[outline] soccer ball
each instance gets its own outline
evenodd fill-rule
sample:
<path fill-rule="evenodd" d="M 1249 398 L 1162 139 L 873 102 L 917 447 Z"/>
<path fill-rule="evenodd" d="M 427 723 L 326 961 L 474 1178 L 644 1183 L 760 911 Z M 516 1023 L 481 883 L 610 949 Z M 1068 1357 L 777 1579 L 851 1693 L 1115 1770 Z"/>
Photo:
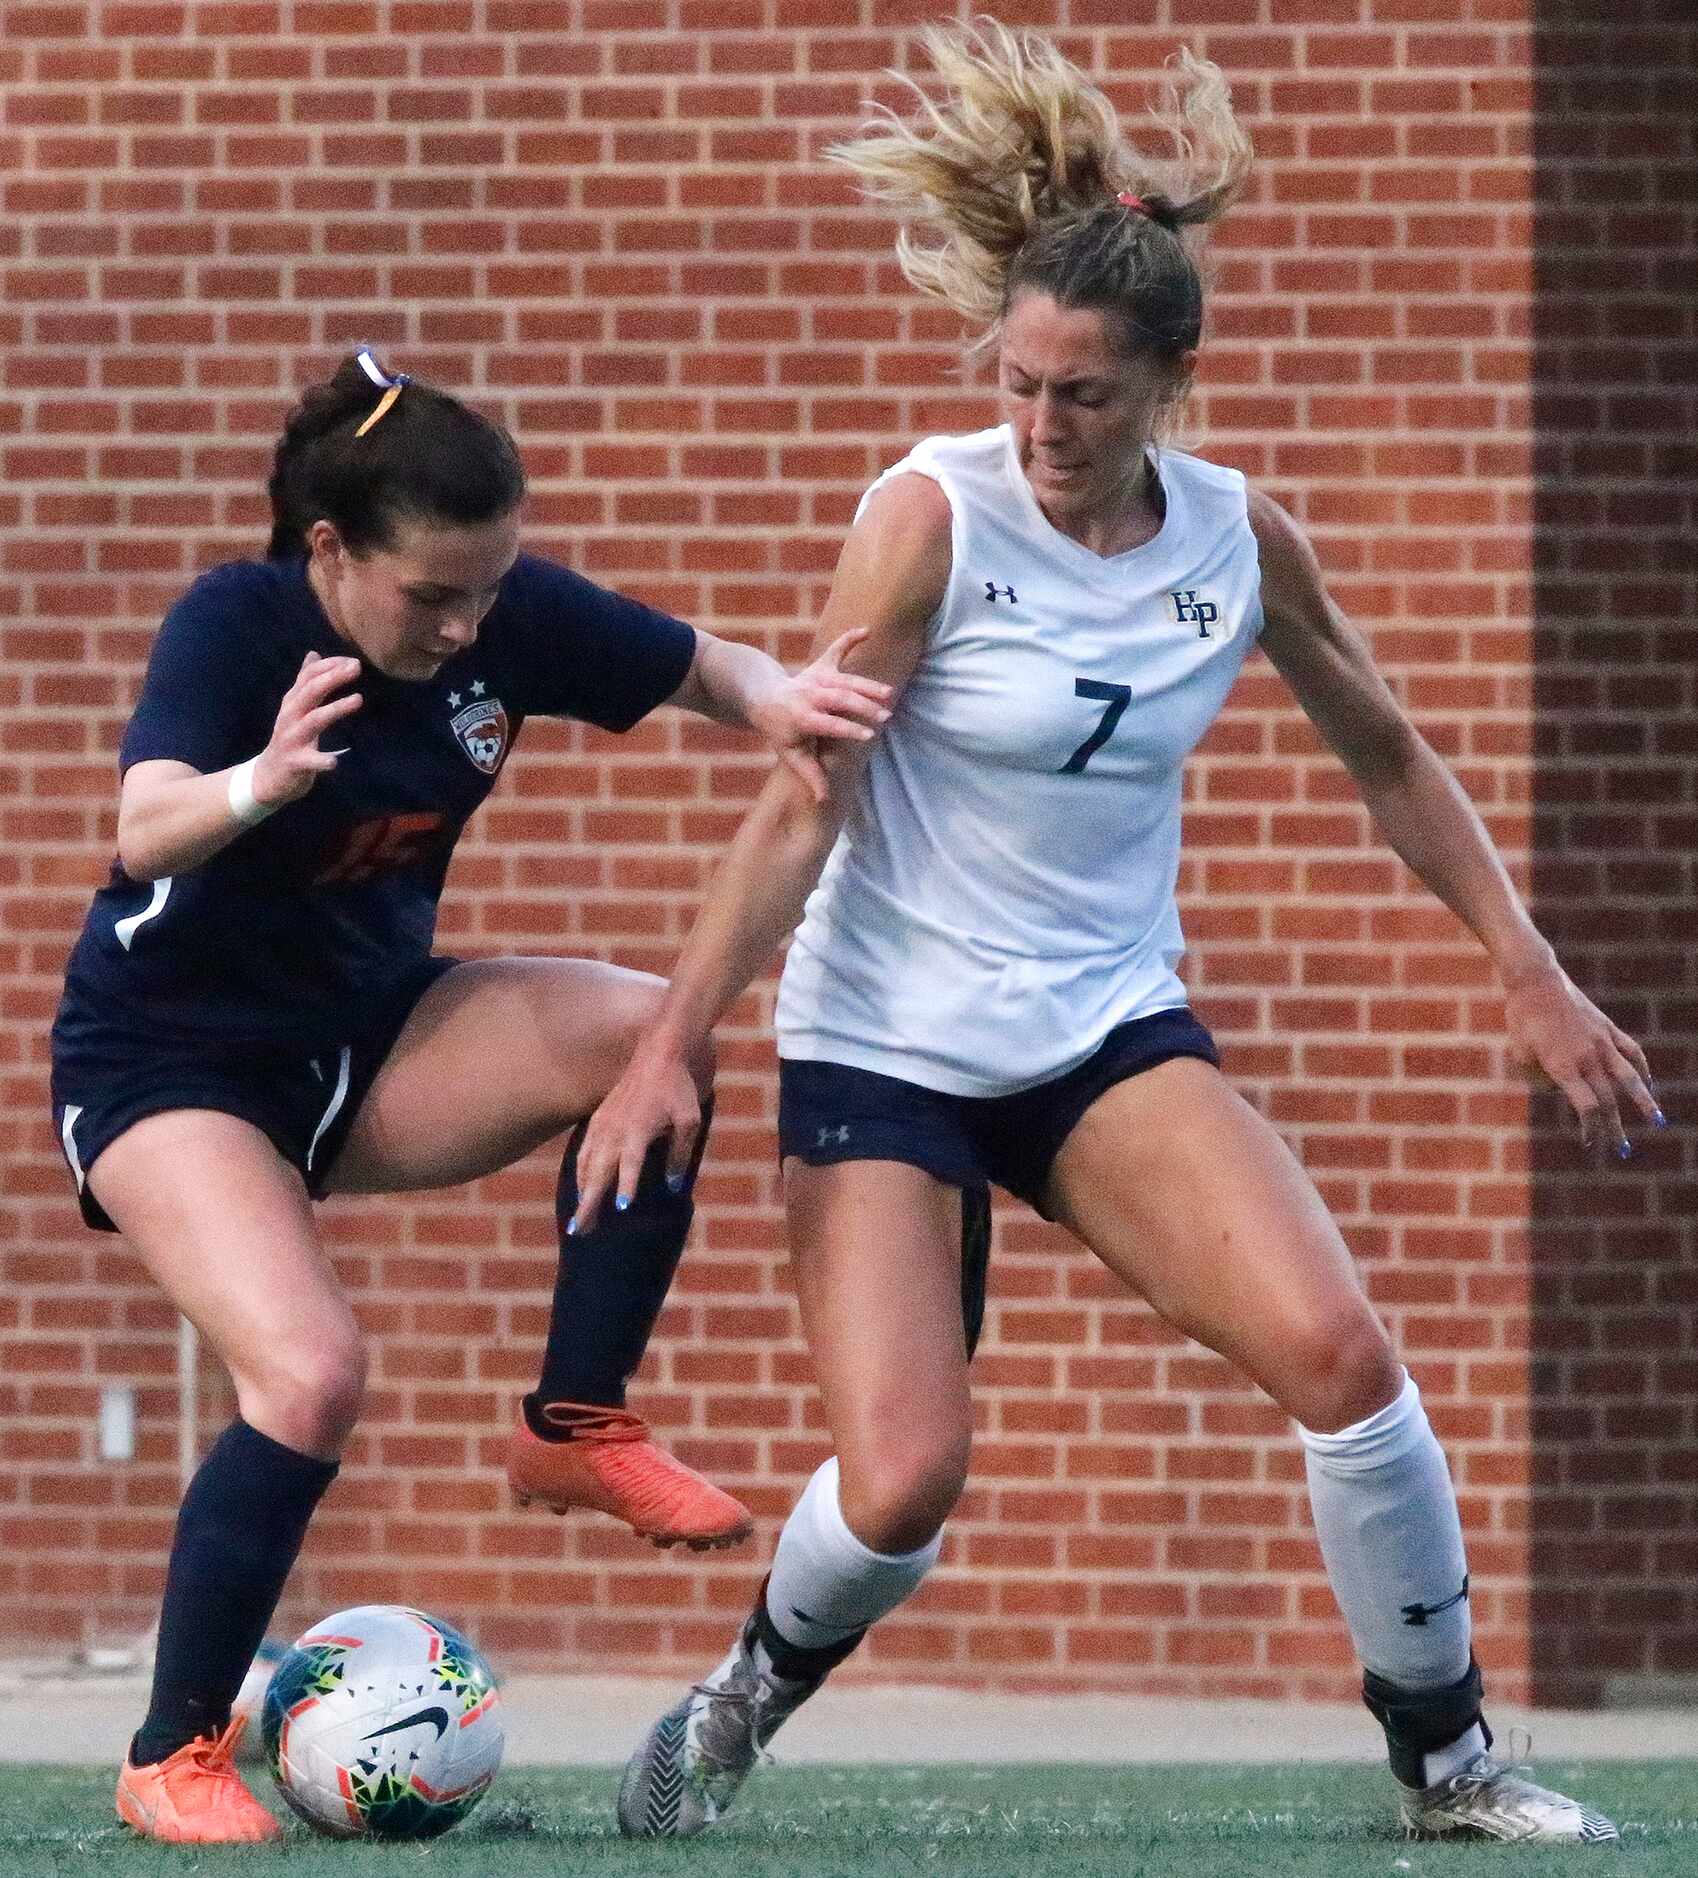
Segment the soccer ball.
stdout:
<path fill-rule="evenodd" d="M 280 1640 L 268 1637 L 262 1641 L 246 1674 L 232 1706 L 232 1718 L 242 1717 L 245 1725 L 236 1745 L 235 1758 L 239 1761 L 257 1763 L 265 1758 L 262 1736 L 261 1717 L 265 1693 L 275 1669 L 290 1647 Z"/>
<path fill-rule="evenodd" d="M 312 1826 L 332 1836 L 419 1839 L 436 1837 L 470 1813 L 493 1781 L 505 1743 L 498 1696 L 489 1664 L 467 1640 L 447 1624 L 407 1607 L 372 1605 L 334 1613 L 300 1637 L 278 1664 L 267 1689 L 261 1719 L 265 1752 L 283 1797 Z"/>

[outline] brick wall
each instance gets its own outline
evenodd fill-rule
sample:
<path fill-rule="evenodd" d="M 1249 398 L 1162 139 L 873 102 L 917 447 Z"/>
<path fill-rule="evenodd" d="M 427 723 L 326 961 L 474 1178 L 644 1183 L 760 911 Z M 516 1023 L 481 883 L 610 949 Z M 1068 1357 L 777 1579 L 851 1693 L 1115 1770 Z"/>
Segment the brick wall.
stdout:
<path fill-rule="evenodd" d="M 79 1228 L 44 1109 L 44 1043 L 63 957 L 113 845 L 114 746 L 157 615 L 199 566 L 258 550 L 268 448 L 291 395 L 356 337 L 485 404 L 515 427 L 535 480 L 530 539 L 609 583 L 797 658 L 860 488 L 916 435 L 988 421 L 984 386 L 957 375 L 953 324 L 905 292 L 883 226 L 813 156 L 892 64 L 912 64 L 919 6 L 872 0 L 508 0 L 279 5 L 0 6 L 0 878 L 5 1170 L 0 1196 L 0 1638 L 66 1646 L 150 1623 L 178 1486 L 174 1321 L 120 1245 Z M 1672 428 L 1607 471 L 1655 512 L 1621 547 L 1613 493 L 1580 513 L 1535 432 L 1543 414 L 1574 452 L 1691 363 L 1674 288 L 1611 355 L 1622 395 L 1598 389 L 1596 332 L 1538 325 L 1535 235 L 1570 200 L 1531 136 L 1565 121 L 1562 96 L 1536 87 L 1527 0 L 1028 0 L 1007 16 L 1052 29 L 1132 107 L 1176 27 L 1228 69 L 1263 156 L 1253 196 L 1223 228 L 1197 435 L 1293 507 L 1406 703 L 1460 773 L 1524 880 L 1534 825 L 1553 848 L 1539 891 L 1586 981 L 1640 1025 L 1687 1038 L 1668 1075 L 1693 1077 L 1691 961 L 1675 945 L 1691 896 L 1690 577 L 1654 575 L 1652 530 L 1691 549 L 1691 460 Z M 1553 1645 L 1530 1631 L 1540 1599 L 1572 1663 L 1607 1618 L 1612 1672 L 1693 1666 L 1693 1607 L 1652 1591 L 1692 1575 L 1691 1138 L 1578 1187 L 1504 1072 L 1498 999 L 1475 948 L 1372 837 L 1349 787 L 1258 659 L 1192 768 L 1184 893 L 1195 993 L 1240 1083 L 1296 1145 L 1337 1214 L 1450 1446 L 1470 1535 L 1482 1654 L 1500 1691 L 1525 1694 Z M 327 1207 L 324 1228 L 377 1347 L 370 1412 L 293 1581 L 284 1625 L 359 1599 L 410 1599 L 470 1622 L 503 1661 L 697 1668 L 746 1604 L 785 1509 L 824 1449 L 784 1270 L 772 1153 L 770 980 L 726 1025 L 722 1103 L 696 1237 L 636 1400 L 764 1516 L 753 1555 L 710 1563 L 659 1558 L 603 1522 L 551 1522 L 510 1508 L 498 1464 L 515 1397 L 533 1377 L 554 1258 L 547 1155 L 465 1192 Z M 1353 1672 L 1306 1522 L 1299 1458 L 1279 1417 L 1026 1213 L 1001 1215 L 973 1481 L 932 1582 L 874 1638 L 856 1672 L 1257 1694 L 1347 1694 Z M 665 970 L 707 871 L 764 768 L 736 738 L 663 714 L 625 740 L 536 723 L 454 867 L 442 943 L 463 953 L 557 949 Z M 1600 134 L 1575 160 L 1637 179 L 1647 269 L 1691 258 L 1690 169 Z M 93 1461 L 98 1390 L 110 1380 L 140 1385 L 141 1455 L 120 1468 Z M 1606 1485 L 1617 1453 L 1646 1470 L 1630 1559 L 1579 1544 L 1619 1525 Z M 1607 692 L 1585 635 L 1604 591 L 1635 622 L 1605 651 L 1629 689 Z M 1641 0 L 1632 66 L 1672 39 L 1673 0 Z M 230 1412 L 226 1385 L 203 1364 L 196 1401 L 203 1442 Z M 1654 996 L 1637 911 L 1664 922 Z M 1587 411 L 1561 396 L 1565 370 L 1587 380 Z M 1643 738 L 1598 746 L 1626 710 Z M 1660 200 L 1687 243 L 1648 230 Z"/>
<path fill-rule="evenodd" d="M 1531 337 L 1537 441 L 1532 549 L 1539 637 L 1534 696 L 1539 730 L 1531 779 L 1540 857 L 1534 879 L 1539 916 L 1574 968 L 1648 1045 L 1674 1138 L 1659 1142 L 1647 1168 L 1586 1174 L 1547 1125 L 1534 1138 L 1531 1409 L 1536 1466 L 1528 1518 L 1538 1570 L 1531 1600 L 1541 1639 L 1536 1686 L 1551 1701 L 1693 1693 L 1698 1675 L 1698 1206 L 1692 1131 L 1698 1048 L 1698 500 L 1698 138 L 1689 78 L 1698 60 L 1698 18 L 1674 3 L 1601 10 L 1553 2 L 1540 8 L 1535 129 L 1538 290 Z"/>

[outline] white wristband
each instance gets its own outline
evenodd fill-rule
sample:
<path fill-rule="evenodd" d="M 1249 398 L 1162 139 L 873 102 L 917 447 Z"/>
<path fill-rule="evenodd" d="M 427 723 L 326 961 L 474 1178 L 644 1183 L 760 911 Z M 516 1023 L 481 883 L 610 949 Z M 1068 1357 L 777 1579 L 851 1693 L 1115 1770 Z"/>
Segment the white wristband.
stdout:
<path fill-rule="evenodd" d="M 254 757 L 239 765 L 230 772 L 227 790 L 228 807 L 238 822 L 244 826 L 253 826 L 267 818 L 277 805 L 261 805 L 256 799 L 253 787 L 253 779 L 259 758 Z"/>

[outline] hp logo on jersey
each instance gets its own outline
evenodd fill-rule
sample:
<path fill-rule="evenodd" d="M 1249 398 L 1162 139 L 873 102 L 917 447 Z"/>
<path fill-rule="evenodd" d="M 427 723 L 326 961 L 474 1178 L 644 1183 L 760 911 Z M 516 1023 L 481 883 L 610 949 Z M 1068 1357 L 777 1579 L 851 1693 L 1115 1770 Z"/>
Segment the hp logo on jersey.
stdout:
<path fill-rule="evenodd" d="M 1209 628 L 1219 618 L 1219 607 L 1211 601 L 1199 600 L 1197 590 L 1179 590 L 1169 594 L 1174 605 L 1176 622 L 1182 625 L 1195 624 L 1198 629 L 1197 637 L 1212 638 Z"/>

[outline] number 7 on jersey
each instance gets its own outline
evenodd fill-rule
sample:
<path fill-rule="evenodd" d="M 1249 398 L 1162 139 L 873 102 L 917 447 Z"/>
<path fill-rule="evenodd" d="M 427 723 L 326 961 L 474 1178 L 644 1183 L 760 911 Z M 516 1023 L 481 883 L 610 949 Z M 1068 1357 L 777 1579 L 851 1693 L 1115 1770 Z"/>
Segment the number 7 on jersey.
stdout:
<path fill-rule="evenodd" d="M 1106 701 L 1106 707 L 1099 722 L 1091 734 L 1072 754 L 1058 773 L 1073 774 L 1082 772 L 1091 758 L 1111 737 L 1129 701 L 1131 689 L 1129 685 L 1102 682 L 1077 677 L 1074 682 L 1075 697 Z"/>

